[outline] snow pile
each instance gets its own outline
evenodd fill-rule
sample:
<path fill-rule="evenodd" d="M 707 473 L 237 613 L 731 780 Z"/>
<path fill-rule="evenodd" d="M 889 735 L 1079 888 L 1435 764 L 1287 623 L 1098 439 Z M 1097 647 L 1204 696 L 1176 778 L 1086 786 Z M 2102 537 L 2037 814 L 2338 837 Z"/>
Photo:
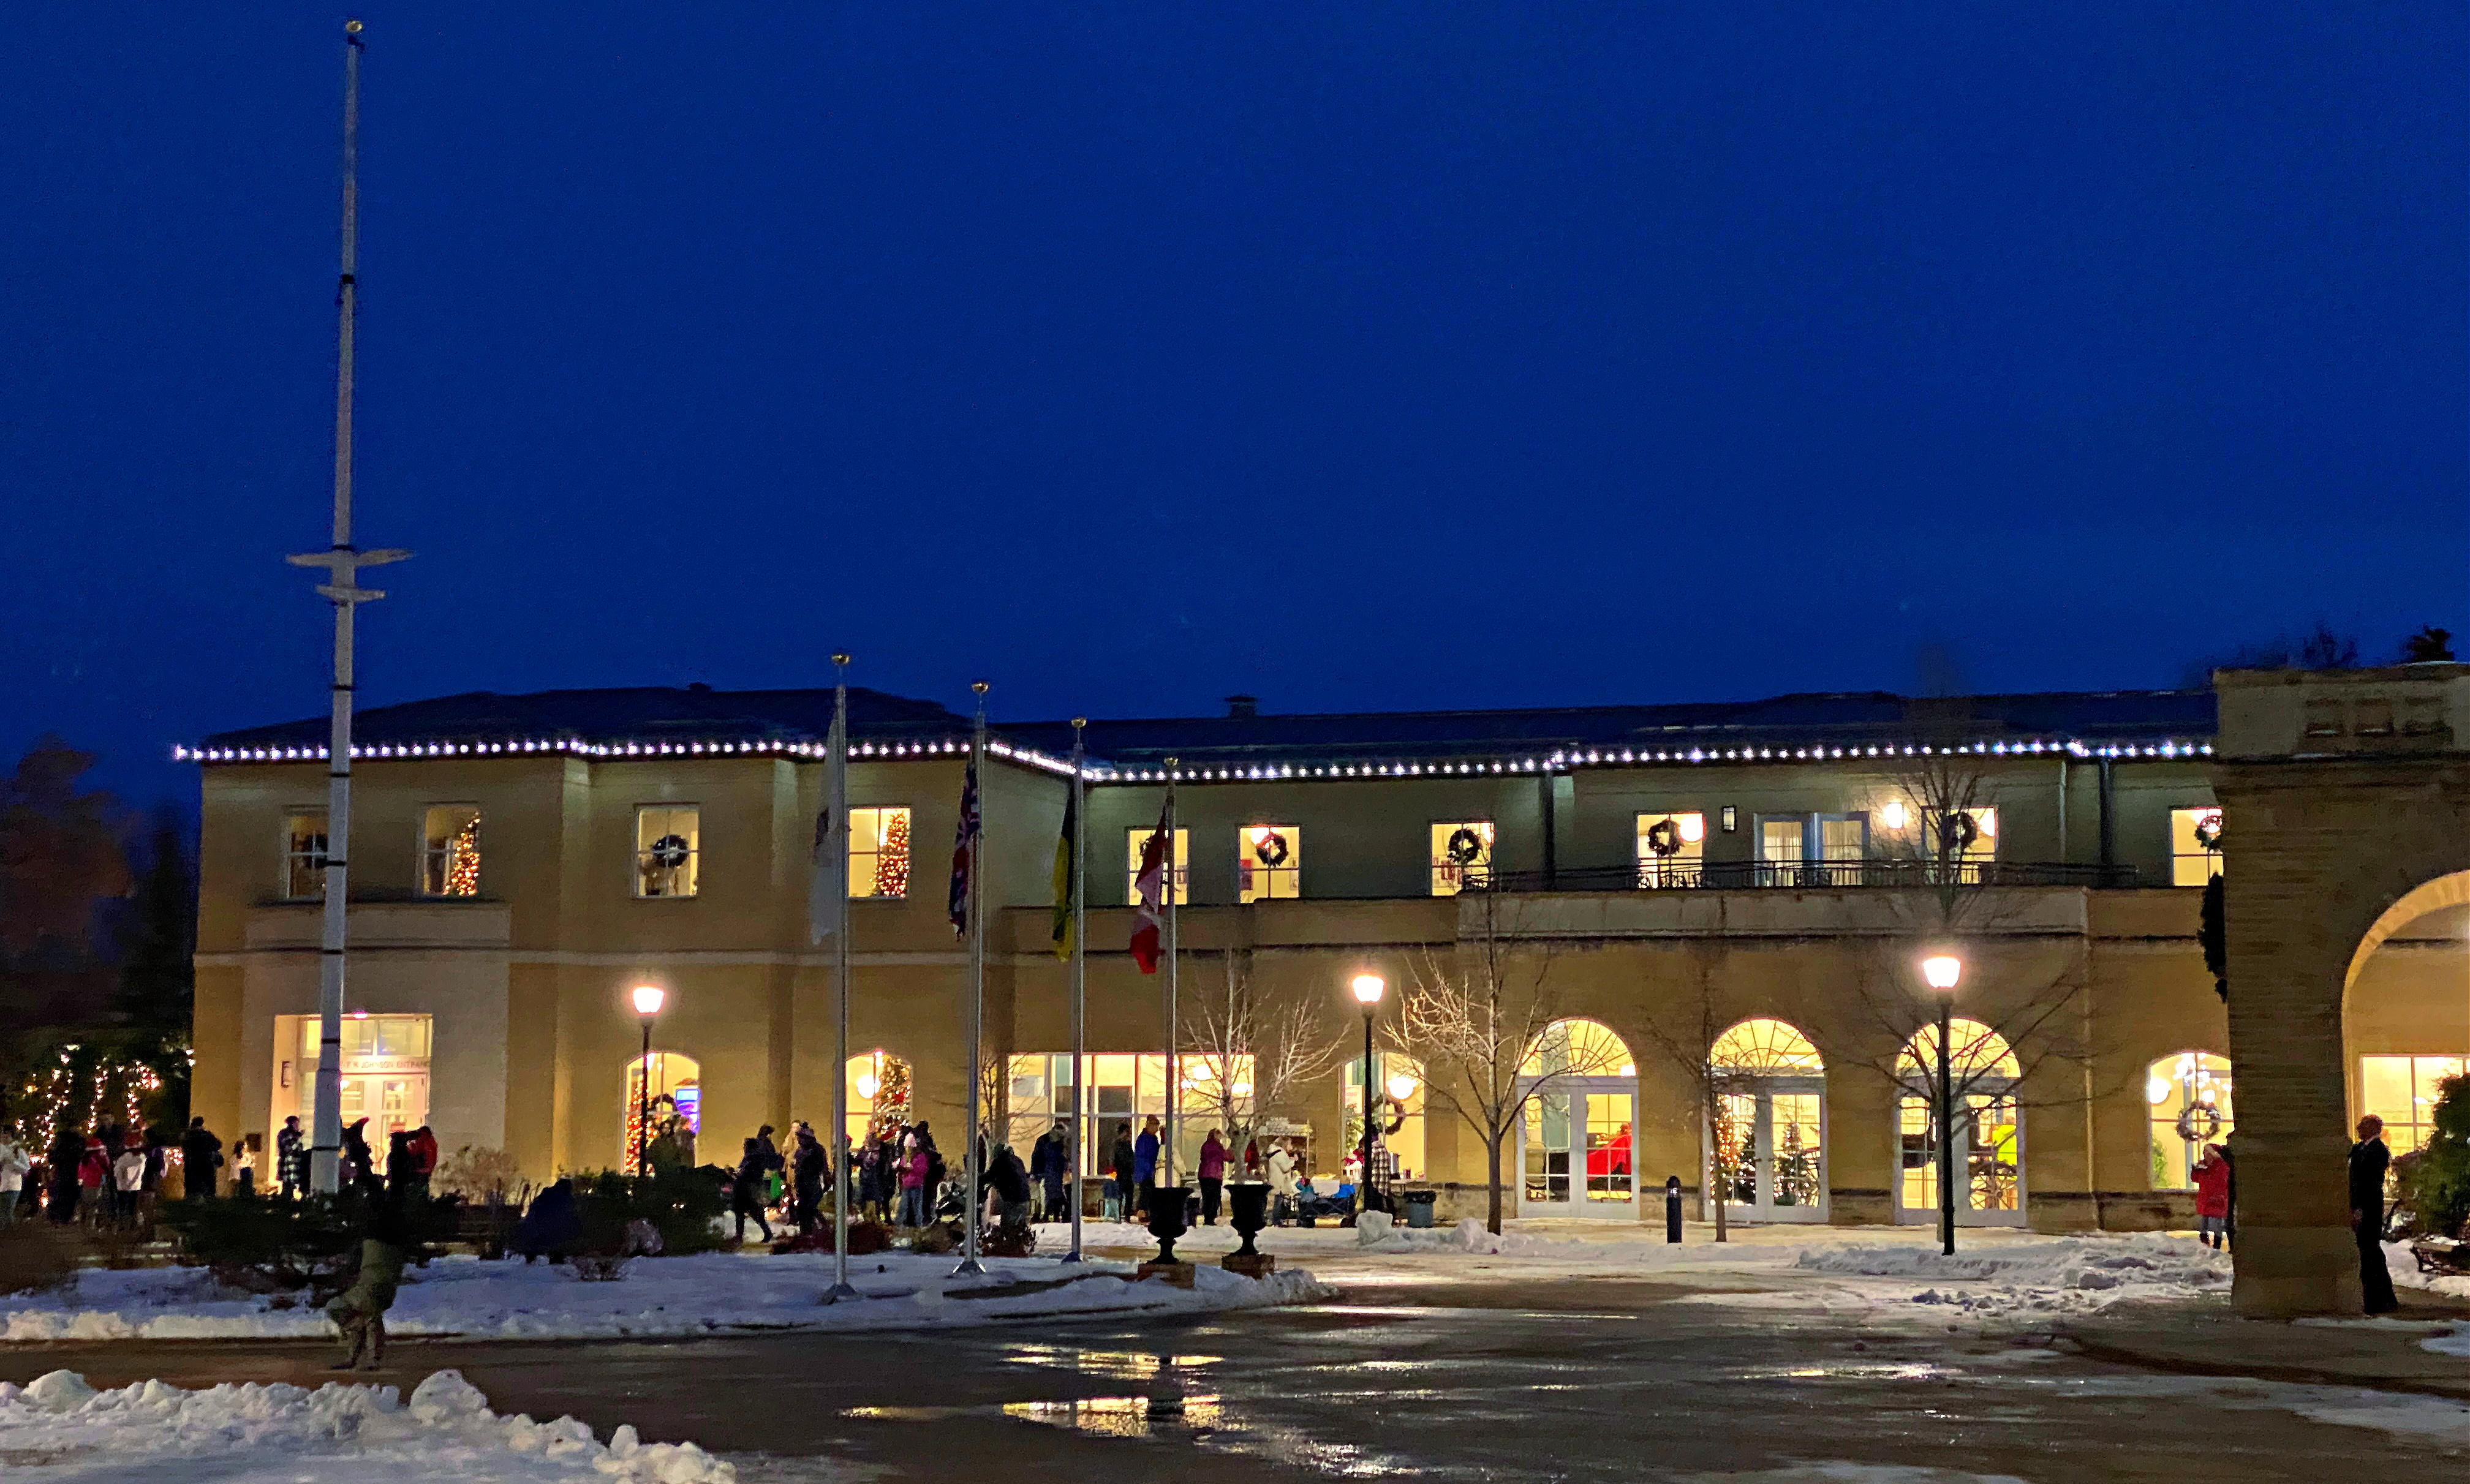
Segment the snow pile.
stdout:
<path fill-rule="evenodd" d="M 1911 1245 L 1840 1245 L 1804 1249 L 1792 1264 L 1798 1270 L 1863 1278 L 1919 1280 L 1928 1285 L 1904 1296 L 1914 1304 L 1952 1306 L 1969 1311 L 2089 1311 L 2125 1298 L 2179 1298 L 2228 1285 L 2232 1273 L 2229 1256 L 2184 1239 L 2151 1234 L 2127 1237 L 2071 1238 L 1967 1250 L 1948 1256 L 1933 1248 Z"/>
<path fill-rule="evenodd" d="M 2387 1241 L 2383 1245 L 2388 1270 L 2396 1287 L 2418 1288 L 2453 1297 L 2470 1299 L 2470 1277 L 2430 1274 L 2419 1267 L 2415 1255 L 2410 1245 L 2404 1242 Z"/>
<path fill-rule="evenodd" d="M 1462 1253 L 1480 1256 L 1541 1257 L 1589 1257 L 1609 1266 L 1625 1266 L 1648 1261 L 1662 1249 L 1663 1242 L 1556 1240 L 1520 1233 L 1491 1234 L 1482 1220 L 1468 1217 L 1450 1228 L 1410 1228 L 1395 1225 L 1391 1217 L 1374 1211 L 1359 1216 L 1356 1236 L 1361 1250 L 1388 1254 L 1429 1251 Z"/>
<path fill-rule="evenodd" d="M 409 1270 L 386 1322 L 389 1333 L 512 1338 L 668 1337 L 762 1330 L 913 1328 L 1128 1311 L 1204 1311 L 1317 1301 L 1329 1293 L 1307 1270 L 1291 1269 L 1259 1281 L 1202 1263 L 1192 1289 L 1135 1280 L 1129 1264 L 1095 1262 L 1067 1267 L 1049 1258 L 988 1261 L 986 1278 L 954 1279 L 955 1258 L 886 1253 L 851 1261 L 851 1275 L 862 1300 L 826 1306 L 819 1301 L 833 1280 L 829 1255 L 715 1255 L 637 1260 L 617 1283 L 586 1283 L 562 1265 L 451 1259 Z M 95 1270 L 56 1293 L 0 1298 L 0 1341 L 321 1337 L 334 1333 L 321 1312 L 260 1296 L 224 1293 L 195 1269 Z"/>
<path fill-rule="evenodd" d="M 575 1484 L 734 1484 L 736 1471 L 690 1443 L 642 1445 L 631 1426 L 618 1426 L 605 1444 L 571 1416 L 548 1423 L 492 1413 L 481 1393 L 450 1369 L 428 1377 L 405 1403 L 394 1387 L 327 1384 L 313 1391 L 288 1384 L 226 1384 L 193 1392 L 155 1380 L 99 1393 L 75 1373 L 56 1370 L 24 1387 L 0 1382 L 0 1452 L 12 1472 L 39 1479 L 49 1468 L 66 1476 L 91 1476 L 91 1465 L 108 1463 L 113 1478 L 261 1477 L 346 1476 L 355 1481 L 470 1480 L 523 1484 L 575 1480 Z"/>

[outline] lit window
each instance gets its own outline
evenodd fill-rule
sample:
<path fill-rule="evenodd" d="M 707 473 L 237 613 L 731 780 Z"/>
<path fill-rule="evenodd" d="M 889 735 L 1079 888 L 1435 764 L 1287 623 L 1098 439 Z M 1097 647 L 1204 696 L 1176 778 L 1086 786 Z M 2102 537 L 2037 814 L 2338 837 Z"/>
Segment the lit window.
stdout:
<path fill-rule="evenodd" d="M 1759 816 L 1758 821 L 1759 884 L 1764 886 L 1811 887 L 1861 885 L 1868 849 L 1867 820 L 1863 815 L 1810 815 Z"/>
<path fill-rule="evenodd" d="M 697 893 L 699 860 L 699 808 L 663 805 L 639 807 L 636 850 L 636 894 L 640 897 L 691 897 Z"/>
<path fill-rule="evenodd" d="M 422 894 L 434 897 L 473 897 L 479 893 L 480 850 L 479 842 L 480 811 L 474 805 L 442 805 L 429 807 L 424 814 L 422 855 Z"/>
<path fill-rule="evenodd" d="M 1643 888 L 1682 887 L 1701 885 L 1706 822 L 1702 812 L 1680 813 L 1641 813 L 1636 816 L 1636 858 L 1638 865 L 1638 885 Z"/>
<path fill-rule="evenodd" d="M 2146 1089 L 2151 1125 L 2150 1184 L 2155 1190 L 2193 1190 L 2195 1166 L 2202 1157 L 2206 1146 L 2225 1140 L 2232 1128 L 2230 1064 L 2225 1058 L 2206 1053 L 2191 1052 L 2156 1060 L 2149 1066 Z"/>
<path fill-rule="evenodd" d="M 904 896 L 910 870 L 911 810 L 905 806 L 851 808 L 849 886 L 851 898 L 900 898 Z"/>
<path fill-rule="evenodd" d="M 1189 905 L 1188 859 L 1189 855 L 1188 829 L 1178 827 L 1174 832 L 1172 874 L 1172 901 L 1177 906 Z M 1145 845 L 1155 832 L 1154 826 L 1128 829 L 1128 872 L 1127 904 L 1137 905 L 1140 898 L 1139 880 Z"/>
<path fill-rule="evenodd" d="M 2173 885 L 2203 887 L 2212 876 L 2225 873 L 2221 847 L 2222 811 L 2219 807 L 2177 808 L 2171 811 Z"/>
<path fill-rule="evenodd" d="M 323 810 L 296 812 L 285 817 L 284 896 L 292 899 L 322 899 L 327 850 L 327 814 Z"/>
<path fill-rule="evenodd" d="M 1239 902 L 1298 898 L 1300 861 L 1299 829 L 1293 825 L 1263 824 L 1247 825 L 1239 830 Z"/>
<path fill-rule="evenodd" d="M 1433 823 L 1430 829 L 1431 894 L 1437 896 L 1453 895 L 1468 886 L 1480 887 L 1488 880 L 1496 833 L 1495 825 L 1489 821 Z"/>
<path fill-rule="evenodd" d="M 2374 1114 L 2385 1122 L 2385 1140 L 2395 1157 L 2423 1146 L 2433 1129 L 2433 1117 L 2440 1090 L 2438 1084 L 2446 1078 L 2461 1076 L 2470 1070 L 2470 1057 L 2435 1055 L 2366 1055 L 2361 1057 L 2361 1114 Z"/>

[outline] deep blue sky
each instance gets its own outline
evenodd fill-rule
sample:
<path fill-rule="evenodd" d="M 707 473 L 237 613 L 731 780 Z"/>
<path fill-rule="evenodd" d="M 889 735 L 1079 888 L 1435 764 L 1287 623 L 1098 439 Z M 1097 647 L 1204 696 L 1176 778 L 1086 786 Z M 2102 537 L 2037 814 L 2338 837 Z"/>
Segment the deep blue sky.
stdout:
<path fill-rule="evenodd" d="M 363 698 L 639 683 L 820 684 L 843 645 L 865 684 L 965 705 L 970 677 L 992 676 L 998 715 L 1214 711 L 1236 689 L 1277 710 L 1689 699 L 1920 684 L 1916 655 L 1939 651 L 1977 688 L 2168 685 L 2194 658 L 2327 617 L 2381 653 L 2421 621 L 2470 630 L 2463 15 L 2459 6 L 1688 7 L 1036 5 L 367 7 L 360 539 L 417 550 L 363 619 Z M 162 754 L 174 740 L 321 710 L 328 611 L 279 555 L 325 544 L 330 451 L 337 25 L 294 7 L 20 7 L 0 69 L 0 510 L 11 558 L 0 592 L 0 750 L 53 729 L 106 754 L 103 779 L 141 800 L 194 787 Z"/>

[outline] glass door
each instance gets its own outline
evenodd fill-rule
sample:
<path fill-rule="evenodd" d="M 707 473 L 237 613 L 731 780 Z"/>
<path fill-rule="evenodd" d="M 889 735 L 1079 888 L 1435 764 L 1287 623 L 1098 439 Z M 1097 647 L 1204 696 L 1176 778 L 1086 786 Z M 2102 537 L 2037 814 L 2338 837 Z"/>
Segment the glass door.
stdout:
<path fill-rule="evenodd" d="M 1632 1217 L 1636 1211 L 1637 1178 L 1634 1145 L 1635 1094 L 1627 1081 L 1570 1080 L 1527 1099 L 1520 1120 L 1519 1209 L 1522 1215 Z"/>
<path fill-rule="evenodd" d="M 2022 1225 L 2020 1121 L 2014 1098 L 2004 1091 L 1968 1093 L 1961 1101 L 1967 1105 L 1955 1130 L 1953 1155 L 1960 1173 L 1956 1217 L 1961 1225 Z M 1930 1099 L 1907 1095 L 1899 1100 L 1899 1120 L 1900 1167 L 1898 1183 L 1898 1221 L 1916 1224 L 1935 1220 L 1938 1213 L 1938 1166 Z"/>
<path fill-rule="evenodd" d="M 1763 1078 L 1756 1090 L 1720 1097 L 1714 1126 L 1708 1131 L 1708 1158 L 1713 1176 L 1711 1185 L 1726 1203 L 1728 1218 L 1749 1221 L 1816 1221 L 1825 1219 L 1827 1191 L 1824 1153 L 1824 1104 L 1823 1078 Z"/>

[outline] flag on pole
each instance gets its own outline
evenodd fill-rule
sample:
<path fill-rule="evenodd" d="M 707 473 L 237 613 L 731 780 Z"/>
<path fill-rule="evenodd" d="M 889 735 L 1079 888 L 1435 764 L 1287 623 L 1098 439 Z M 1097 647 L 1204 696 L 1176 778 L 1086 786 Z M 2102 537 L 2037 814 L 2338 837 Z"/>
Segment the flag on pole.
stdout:
<path fill-rule="evenodd" d="M 830 809 L 827 804 L 816 817 L 810 858 L 813 866 L 808 905 L 810 944 L 821 944 L 834 933 L 837 922 L 837 897 L 846 893 L 840 852 L 833 848 Z"/>
<path fill-rule="evenodd" d="M 969 898 L 972 846 L 980 830 L 979 801 L 977 770 L 974 761 L 966 770 L 964 790 L 956 830 L 947 916 L 957 935 L 967 935 L 969 923 Z"/>
<path fill-rule="evenodd" d="M 1135 880 L 1138 903 L 1130 948 L 1142 974 L 1155 974 L 1159 961 L 1169 850 L 1168 816 L 1163 807 L 1157 828 L 1144 843 L 1140 868 Z"/>
<path fill-rule="evenodd" d="M 1079 886 L 1075 850 L 1079 789 L 1077 785 L 1067 790 L 1066 805 L 1056 853 L 1053 875 L 1054 904 L 1051 937 L 1056 956 L 1060 960 L 1070 961 L 1075 941 L 1075 906 Z"/>

